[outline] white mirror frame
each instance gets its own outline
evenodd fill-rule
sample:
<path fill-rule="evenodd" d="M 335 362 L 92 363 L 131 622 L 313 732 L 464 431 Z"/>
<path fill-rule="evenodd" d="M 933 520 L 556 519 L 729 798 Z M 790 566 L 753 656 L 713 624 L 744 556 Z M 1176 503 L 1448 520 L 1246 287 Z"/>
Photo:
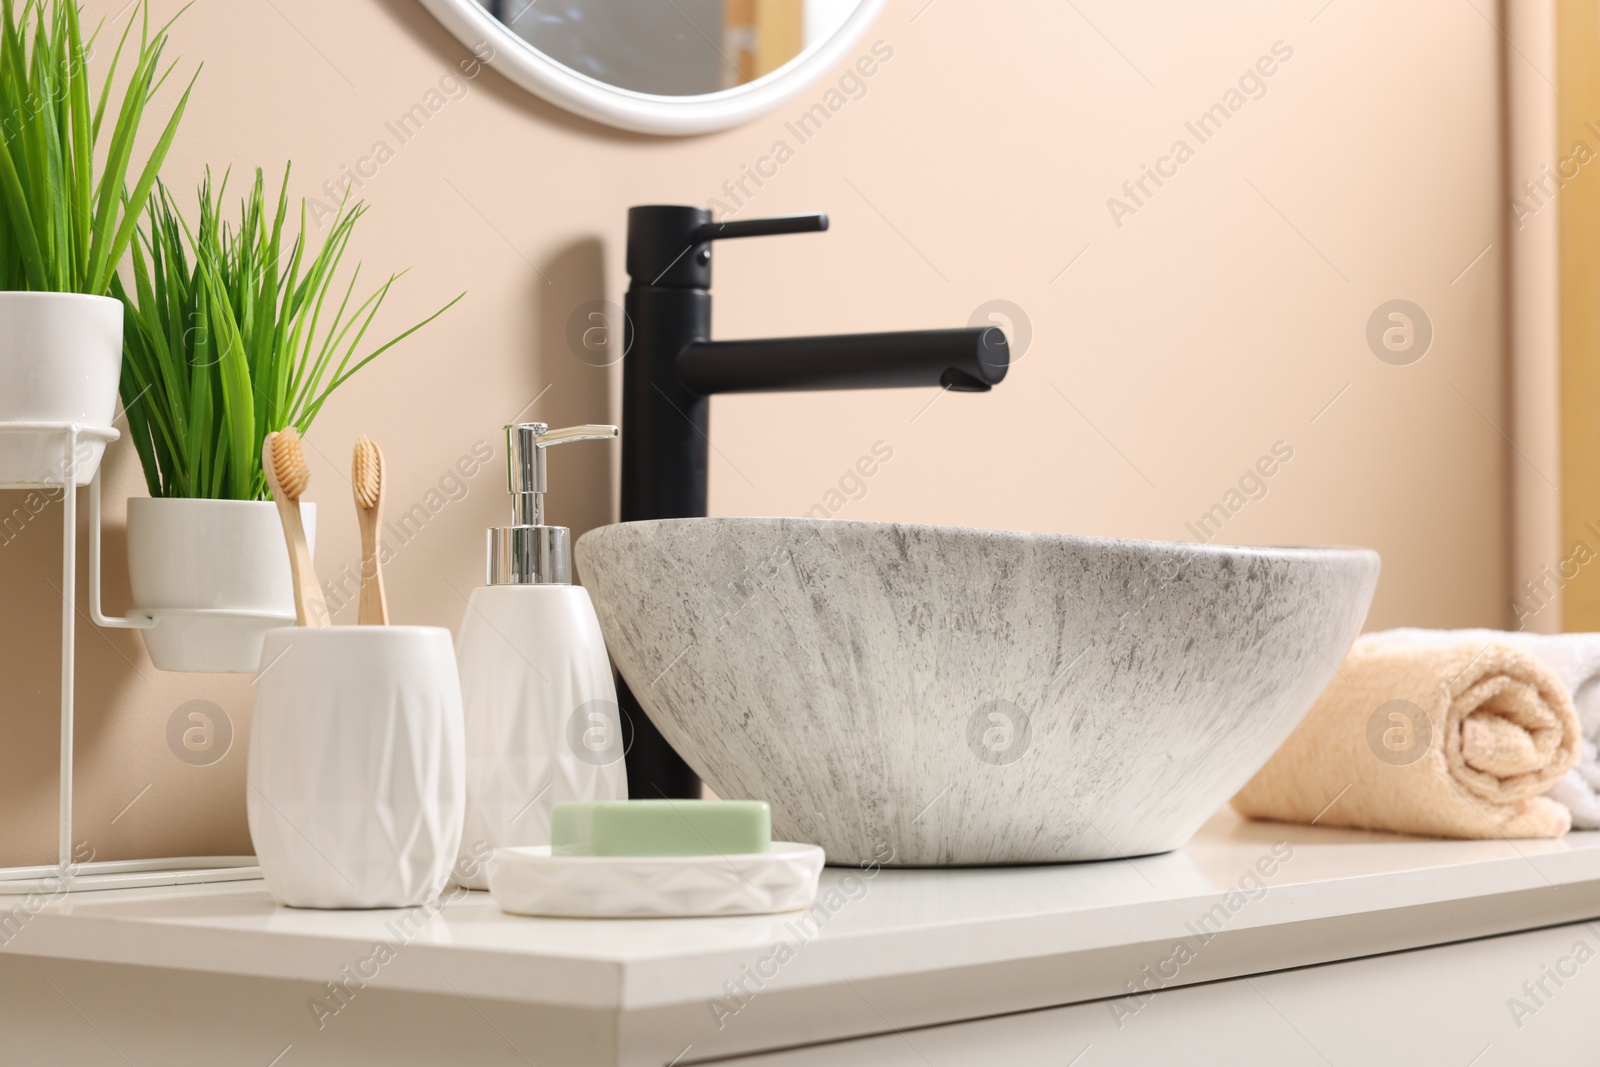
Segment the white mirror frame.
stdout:
<path fill-rule="evenodd" d="M 545 56 L 506 27 L 473 0 L 421 0 L 425 7 L 466 46 L 477 51 L 485 42 L 494 49 L 487 61 L 507 78 L 544 99 L 590 120 L 636 132 L 671 136 L 703 133 L 732 127 L 769 112 L 795 96 L 839 60 L 858 39 L 881 10 L 887 0 L 865 0 L 830 38 L 817 42 L 781 68 L 748 84 L 714 93 L 690 96 L 667 96 L 622 89 L 581 74 Z"/>

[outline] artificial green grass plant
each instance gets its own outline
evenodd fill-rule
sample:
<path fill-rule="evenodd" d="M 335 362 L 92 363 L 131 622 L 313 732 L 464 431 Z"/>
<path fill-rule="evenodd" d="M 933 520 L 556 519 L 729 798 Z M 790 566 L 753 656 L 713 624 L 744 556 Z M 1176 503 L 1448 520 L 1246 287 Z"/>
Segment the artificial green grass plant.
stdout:
<path fill-rule="evenodd" d="M 185 90 L 131 187 L 127 188 L 135 141 L 148 105 L 172 69 L 159 67 L 170 22 L 151 33 L 147 0 L 125 27 L 93 105 L 86 64 L 95 40 L 84 41 L 75 2 L 63 0 L 0 0 L 0 224 L 0 290 L 33 290 L 105 295 L 138 223 L 183 114 L 193 82 Z M 135 63 L 119 107 L 107 112 L 117 67 L 136 21 L 141 25 Z M 112 125 L 101 171 L 96 175 L 95 158 L 103 125 L 109 114 Z"/>
<path fill-rule="evenodd" d="M 461 296 L 362 356 L 356 354 L 398 274 L 394 274 L 352 308 L 359 264 L 340 293 L 333 282 L 363 206 L 341 207 L 324 242 L 314 253 L 307 247 L 305 202 L 301 200 L 298 231 L 285 246 L 288 170 L 270 216 L 260 169 L 242 207 L 237 230 L 223 223 L 219 206 L 227 182 L 213 194 L 209 174 L 199 190 L 199 223 L 192 229 L 184 222 L 169 191 L 160 182 L 148 208 L 149 227 L 132 246 L 132 293 L 116 278 L 111 289 L 124 302 L 125 318 L 121 396 L 151 496 L 262 500 L 268 494 L 260 459 L 266 434 L 293 425 L 303 436 L 330 395 L 361 368 L 460 301 Z"/>

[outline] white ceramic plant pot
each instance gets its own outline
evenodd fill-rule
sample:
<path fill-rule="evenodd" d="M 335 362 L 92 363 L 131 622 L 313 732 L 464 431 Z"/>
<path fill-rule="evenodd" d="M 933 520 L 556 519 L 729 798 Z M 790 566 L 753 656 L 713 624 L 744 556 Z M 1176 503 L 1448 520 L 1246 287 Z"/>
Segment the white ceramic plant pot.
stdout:
<path fill-rule="evenodd" d="M 127 500 L 127 543 L 131 585 L 135 603 L 143 607 L 209 609 L 294 613 L 292 580 L 285 538 L 274 502 L 138 497 Z M 314 549 L 316 505 L 302 502 L 301 511 L 309 545 Z"/>
<path fill-rule="evenodd" d="M 110 297 L 41 292 L 0 292 L 0 424 L 45 422 L 109 428 L 115 416 L 122 355 L 123 310 L 120 302 Z M 104 454 L 105 441 L 84 439 L 73 456 L 58 432 L 0 433 L 0 488 L 90 483 Z"/>
<path fill-rule="evenodd" d="M 289 906 L 338 909 L 418 906 L 443 892 L 459 849 L 465 805 L 462 706 L 456 662 L 449 631 L 431 627 L 288 628 L 269 632 L 263 650 L 249 752 L 247 802 L 249 826 L 265 881 L 275 900 Z"/>
<path fill-rule="evenodd" d="M 254 672 L 260 662 L 264 638 L 273 629 L 293 623 L 295 617 L 289 557 L 276 506 L 273 502 L 138 497 L 128 500 L 127 531 L 128 565 L 136 613 L 156 616 L 156 627 L 142 631 L 153 663 L 162 670 L 221 672 Z M 302 518 L 310 547 L 315 550 L 315 504 L 302 503 Z"/>

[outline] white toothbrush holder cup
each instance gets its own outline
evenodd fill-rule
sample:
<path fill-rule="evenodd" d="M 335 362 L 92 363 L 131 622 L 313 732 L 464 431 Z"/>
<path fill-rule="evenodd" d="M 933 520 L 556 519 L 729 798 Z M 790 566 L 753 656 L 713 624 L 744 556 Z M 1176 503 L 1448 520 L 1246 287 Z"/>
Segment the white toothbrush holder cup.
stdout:
<path fill-rule="evenodd" d="M 463 713 L 452 635 L 444 628 L 354 626 L 330 628 L 279 628 L 266 634 L 260 666 L 248 764 L 248 823 L 265 881 L 274 899 L 288 906 L 337 909 L 405 907 L 426 904 L 444 891 L 459 850 L 465 809 Z"/>

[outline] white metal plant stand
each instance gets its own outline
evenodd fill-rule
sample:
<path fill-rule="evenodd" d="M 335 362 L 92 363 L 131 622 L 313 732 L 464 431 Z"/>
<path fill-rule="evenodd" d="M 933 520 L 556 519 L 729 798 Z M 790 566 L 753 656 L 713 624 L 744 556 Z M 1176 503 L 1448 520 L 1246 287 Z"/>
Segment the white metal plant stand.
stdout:
<path fill-rule="evenodd" d="M 75 891 L 242 880 L 261 877 L 254 856 L 165 858 L 145 860 L 76 862 L 72 837 L 72 797 L 73 771 L 77 523 L 76 482 L 77 449 L 81 438 L 110 444 L 121 436 L 115 428 L 51 422 L 0 422 L 0 433 L 61 434 L 66 445 L 66 465 L 59 482 L 47 480 L 32 484 L 36 488 L 62 488 L 63 520 L 62 608 L 58 830 L 58 865 L 0 868 L 0 894 L 58 894 Z M 135 613 L 129 618 L 107 618 L 101 610 L 100 473 L 98 469 L 90 483 L 90 608 L 92 621 L 105 628 L 147 629 L 157 624 L 156 617 Z"/>

